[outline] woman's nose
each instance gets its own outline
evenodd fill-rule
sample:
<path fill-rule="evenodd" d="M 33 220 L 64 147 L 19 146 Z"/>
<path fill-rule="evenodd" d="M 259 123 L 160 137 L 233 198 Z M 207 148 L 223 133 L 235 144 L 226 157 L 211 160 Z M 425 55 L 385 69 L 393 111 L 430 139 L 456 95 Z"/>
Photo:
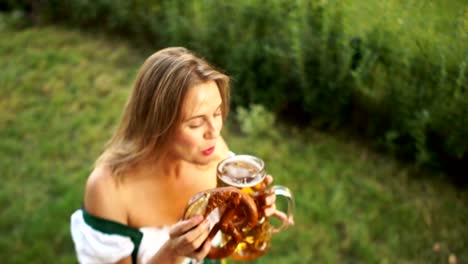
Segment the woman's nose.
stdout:
<path fill-rule="evenodd" d="M 221 128 L 218 128 L 215 122 L 211 121 L 212 122 L 208 122 L 208 126 L 206 131 L 205 133 L 205 137 L 209 139 L 216 138 L 218 135 L 219 137 L 220 129 Z"/>

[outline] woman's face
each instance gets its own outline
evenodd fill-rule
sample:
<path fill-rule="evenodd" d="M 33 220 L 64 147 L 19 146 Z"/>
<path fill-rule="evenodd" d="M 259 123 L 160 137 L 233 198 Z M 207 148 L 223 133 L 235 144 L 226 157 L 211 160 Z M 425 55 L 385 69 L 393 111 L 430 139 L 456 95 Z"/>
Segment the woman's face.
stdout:
<path fill-rule="evenodd" d="M 218 87 L 214 81 L 209 81 L 189 88 L 182 106 L 182 121 L 177 129 L 171 146 L 170 151 L 176 158 L 202 165 L 207 164 L 215 159 L 214 155 L 216 148 L 216 144 L 219 137 L 223 125 L 223 121 L 221 108 L 222 102 Z"/>

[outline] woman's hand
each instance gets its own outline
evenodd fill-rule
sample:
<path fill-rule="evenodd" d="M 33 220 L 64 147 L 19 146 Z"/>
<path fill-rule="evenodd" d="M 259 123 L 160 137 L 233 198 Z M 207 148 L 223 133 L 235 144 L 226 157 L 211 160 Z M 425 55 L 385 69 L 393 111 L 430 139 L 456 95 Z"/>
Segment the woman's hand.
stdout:
<path fill-rule="evenodd" d="M 203 260 L 209 252 L 211 245 L 211 240 L 207 238 L 209 234 L 210 224 L 208 220 L 200 215 L 196 215 L 186 220 L 179 221 L 170 229 L 169 234 L 170 238 L 159 251 L 154 258 L 154 263 L 181 263 L 185 257 L 193 258 L 199 260 Z"/>
<path fill-rule="evenodd" d="M 294 225 L 294 220 L 292 217 L 288 217 L 285 213 L 277 210 L 275 204 L 276 200 L 276 196 L 274 192 L 273 191 L 269 191 L 268 186 L 266 190 L 267 195 L 265 196 L 265 200 L 261 202 L 264 204 L 263 211 L 262 213 L 267 217 L 275 217 L 283 221 L 288 223 L 288 225 Z M 265 178 L 264 182 L 266 185 L 270 185 L 273 181 L 273 177 L 271 175 L 267 175 Z"/>

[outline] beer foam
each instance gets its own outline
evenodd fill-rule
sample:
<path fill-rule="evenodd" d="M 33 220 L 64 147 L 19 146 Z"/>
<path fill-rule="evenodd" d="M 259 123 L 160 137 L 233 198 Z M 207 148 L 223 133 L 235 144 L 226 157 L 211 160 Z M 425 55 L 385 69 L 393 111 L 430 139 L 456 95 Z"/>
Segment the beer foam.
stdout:
<path fill-rule="evenodd" d="M 222 165 L 222 170 L 219 176 L 222 181 L 230 185 L 237 187 L 249 187 L 257 184 L 263 180 L 264 174 L 262 169 L 262 165 L 252 160 L 250 157 L 240 155 L 226 161 Z"/>

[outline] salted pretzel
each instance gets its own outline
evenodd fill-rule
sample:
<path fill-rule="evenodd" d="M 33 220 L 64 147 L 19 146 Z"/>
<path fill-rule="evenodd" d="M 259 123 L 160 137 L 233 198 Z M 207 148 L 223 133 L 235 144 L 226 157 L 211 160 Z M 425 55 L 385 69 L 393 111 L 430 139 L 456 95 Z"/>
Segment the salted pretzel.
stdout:
<path fill-rule="evenodd" d="M 258 214 L 256 205 L 253 199 L 248 195 L 238 189 L 231 187 L 220 187 L 201 192 L 195 195 L 189 202 L 185 210 L 184 219 L 187 219 L 197 214 L 201 214 L 205 217 L 209 215 L 214 209 L 219 208 L 220 216 L 219 222 L 214 225 L 207 238 L 212 239 L 220 230 L 225 236 L 226 242 L 218 247 L 212 246 L 207 257 L 213 259 L 219 259 L 227 257 L 234 252 L 238 244 L 243 238 L 242 233 L 248 231 L 258 224 Z"/>

